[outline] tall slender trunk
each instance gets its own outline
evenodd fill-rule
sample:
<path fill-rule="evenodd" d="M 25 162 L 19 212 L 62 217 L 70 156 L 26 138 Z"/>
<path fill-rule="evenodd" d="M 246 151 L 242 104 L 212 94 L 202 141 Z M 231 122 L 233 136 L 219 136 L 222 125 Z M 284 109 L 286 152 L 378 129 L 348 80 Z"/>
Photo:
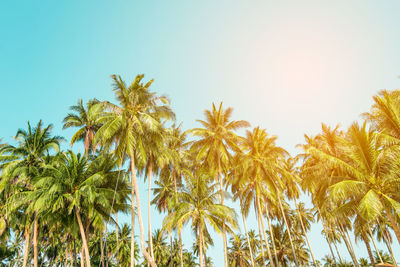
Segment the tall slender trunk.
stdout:
<path fill-rule="evenodd" d="M 227 248 L 227 244 L 225 220 L 223 220 L 222 230 L 224 247 L 224 263 L 225 267 L 228 267 Z M 223 192 L 224 192 L 223 188 L 223 184 L 221 175 L 222 173 L 221 174 L 220 158 L 218 161 L 218 178 L 221 192 L 220 195 L 220 204 L 223 205 L 224 205 L 224 199 Z"/>
<path fill-rule="evenodd" d="M 90 258 L 87 241 L 86 238 L 85 232 L 81 219 L 81 217 L 77 208 L 75 208 L 75 212 L 78 222 L 80 230 L 80 232 L 83 244 L 85 254 L 86 266 L 86 267 L 90 267 Z"/>
<path fill-rule="evenodd" d="M 86 160 L 88 158 L 89 146 L 89 131 L 86 131 L 84 143 L 85 152 L 85 156 Z"/>
<path fill-rule="evenodd" d="M 346 235 L 350 244 L 351 249 L 353 254 L 355 258 L 356 260 L 357 258 L 357 256 L 356 256 L 354 248 L 353 243 L 349 235 L 348 231 L 344 230 L 344 232 Z"/>
<path fill-rule="evenodd" d="M 271 238 L 271 242 L 273 247 L 274 252 L 274 256 L 276 263 L 277 266 L 280 267 L 280 265 L 279 261 L 277 257 L 277 252 L 275 242 L 275 240 L 272 228 L 269 212 L 267 208 L 265 208 L 266 218 L 267 216 L 267 221 Z"/>
<path fill-rule="evenodd" d="M 335 239 L 333 239 L 333 243 L 335 247 L 335 249 L 337 253 L 340 263 L 343 263 L 343 261 L 340 255 L 340 253 L 338 249 L 337 244 Z"/>
<path fill-rule="evenodd" d="M 104 258 L 103 243 L 103 232 L 104 231 L 100 230 L 100 255 L 101 267 L 105 267 L 104 264 Z"/>
<path fill-rule="evenodd" d="M 115 218 L 116 226 L 115 224 L 116 230 L 115 228 L 116 238 L 116 258 L 117 266 L 119 266 L 119 231 L 118 216 L 118 212 L 116 212 L 115 214 Z"/>
<path fill-rule="evenodd" d="M 395 233 L 397 239 L 400 245 L 400 230 L 397 223 L 395 218 L 389 209 L 386 205 L 383 205 L 384 208 L 387 215 L 392 226 L 392 228 Z"/>
<path fill-rule="evenodd" d="M 206 248 L 205 239 L 203 235 L 202 245 L 203 247 L 203 254 L 204 262 L 204 266 L 207 267 L 207 261 Z"/>
<path fill-rule="evenodd" d="M 328 239 L 327 241 L 328 245 L 330 250 L 330 252 L 334 261 L 335 265 L 337 265 L 337 263 L 333 250 L 331 245 Z M 319 265 L 316 265 L 313 267 L 317 267 Z"/>
<path fill-rule="evenodd" d="M 34 267 L 38 267 L 38 226 L 37 219 L 35 219 L 33 229 L 33 239 L 34 257 Z"/>
<path fill-rule="evenodd" d="M 287 221 L 282 205 L 281 201 L 279 196 L 278 195 L 278 200 L 280 208 L 284 221 L 285 224 L 287 228 L 289 240 L 291 244 L 293 254 L 296 265 L 297 266 L 299 266 L 295 249 L 293 243 L 291 235 L 290 228 Z"/>
<path fill-rule="evenodd" d="M 24 254 L 23 263 L 23 267 L 26 267 L 27 265 L 28 258 L 29 254 L 30 238 L 29 227 L 26 227 L 24 233 L 25 241 Z"/>
<path fill-rule="evenodd" d="M 257 218 L 258 223 L 259 235 L 260 239 L 261 253 L 263 262 L 263 266 L 266 266 L 266 262 L 264 250 L 264 242 L 262 232 L 261 234 L 262 230 L 260 219 L 261 219 L 257 210 L 256 205 L 255 208 L 255 214 Z"/>
<path fill-rule="evenodd" d="M 183 267 L 183 255 L 182 242 L 182 238 L 181 233 L 178 229 L 179 241 L 180 257 L 180 266 Z"/>
<path fill-rule="evenodd" d="M 134 155 L 132 154 L 130 155 L 131 161 L 131 185 L 132 189 L 131 193 L 135 195 L 136 199 L 137 207 L 138 219 L 140 231 L 140 240 L 142 252 L 147 261 L 152 267 L 156 267 L 157 266 L 154 260 L 151 256 L 147 251 L 145 245 L 145 240 L 143 222 L 141 209 L 141 205 L 139 189 L 138 183 L 136 177 L 136 171 L 135 166 Z M 134 259 L 134 255 L 132 254 L 133 250 L 132 247 L 134 247 L 134 242 L 132 237 L 131 246 L 131 264 L 133 263 Z M 134 213 L 134 207 L 132 206 L 133 215 Z M 134 234 L 133 231 L 132 234 Z"/>
<path fill-rule="evenodd" d="M 153 244 L 152 239 L 151 220 L 151 188 L 152 170 L 152 164 L 150 163 L 148 171 L 148 234 L 149 242 L 150 254 L 153 259 L 154 259 Z"/>
<path fill-rule="evenodd" d="M 355 266 L 358 267 L 359 267 L 359 265 L 357 259 L 354 254 L 349 243 L 345 234 L 344 231 L 340 225 L 339 226 L 339 227 L 341 234 L 346 246 L 349 253 Z"/>
<path fill-rule="evenodd" d="M 264 225 L 262 212 L 260 202 L 259 197 L 256 196 L 258 214 L 260 219 L 262 228 L 263 234 L 265 240 L 265 244 L 267 249 L 268 257 L 269 257 L 270 265 L 272 267 L 276 266 L 275 265 L 273 262 L 272 253 L 271 255 L 270 247 L 268 243 L 268 239 L 267 239 L 265 227 Z"/>
<path fill-rule="evenodd" d="M 83 262 L 85 262 L 85 258 L 84 253 L 85 253 L 84 251 L 84 247 L 82 243 L 80 255 L 81 258 L 80 263 L 81 267 L 85 267 L 85 263 Z"/>
<path fill-rule="evenodd" d="M 388 238 L 386 230 L 385 231 L 383 234 L 384 241 L 391 255 L 391 257 L 395 266 L 398 266 L 397 262 L 394 256 L 392 248 Z"/>
<path fill-rule="evenodd" d="M 371 248 L 369 244 L 368 239 L 365 233 L 364 233 L 362 238 L 364 242 L 367 249 L 367 250 L 371 263 L 372 266 L 375 267 L 375 263 L 374 256 L 373 256 Z"/>
<path fill-rule="evenodd" d="M 379 251 L 375 242 L 374 237 L 372 233 L 370 228 L 368 227 L 369 234 L 371 238 L 373 245 L 377 254 L 379 258 L 381 263 L 385 263 L 384 262 Z"/>
<path fill-rule="evenodd" d="M 310 243 L 308 237 L 306 230 L 304 226 L 304 225 L 301 214 L 300 214 L 298 205 L 296 199 L 297 198 L 294 198 L 294 202 L 296 207 L 298 216 L 301 224 L 302 229 L 306 239 L 307 244 L 309 248 L 310 252 L 314 265 L 314 266 L 318 266 L 315 259 Z"/>
<path fill-rule="evenodd" d="M 247 229 L 246 222 L 243 212 L 242 210 L 242 218 L 244 226 L 246 237 L 250 253 L 251 263 L 252 263 L 252 267 L 255 267 L 254 259 L 249 237 Z"/>
<path fill-rule="evenodd" d="M 200 267 L 203 267 L 203 232 L 200 226 L 198 226 L 199 232 L 199 261 Z"/>

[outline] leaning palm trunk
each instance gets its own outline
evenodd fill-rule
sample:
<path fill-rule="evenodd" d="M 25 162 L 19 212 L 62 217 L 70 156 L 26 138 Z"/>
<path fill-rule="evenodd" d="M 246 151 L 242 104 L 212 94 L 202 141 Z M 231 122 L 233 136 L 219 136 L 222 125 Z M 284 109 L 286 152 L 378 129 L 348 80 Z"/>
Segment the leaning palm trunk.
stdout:
<path fill-rule="evenodd" d="M 314 265 L 314 266 L 318 266 L 315 259 L 310 243 L 308 237 L 307 232 L 306 232 L 302 218 L 299 212 L 299 209 L 297 203 L 296 198 L 294 198 L 295 205 L 297 210 L 298 217 L 299 217 L 303 233 L 304 233 L 308 247 L 309 247 L 310 252 Z"/>
<path fill-rule="evenodd" d="M 152 236 L 151 231 L 152 233 L 151 226 L 151 184 L 152 172 L 152 168 L 151 163 L 148 170 L 148 234 L 149 242 L 150 254 L 153 259 L 154 259 L 153 244 L 152 240 Z"/>
<path fill-rule="evenodd" d="M 245 232 L 248 245 L 250 253 L 251 263 L 252 263 L 252 267 L 255 267 L 254 261 L 253 254 L 251 246 L 250 241 L 248 234 L 245 218 L 243 213 L 242 211 L 242 216 Z"/>
<path fill-rule="evenodd" d="M 257 218 L 258 224 L 259 233 L 261 249 L 263 264 L 265 267 L 266 265 L 266 263 L 264 249 L 264 245 L 263 245 L 264 243 L 263 236 L 261 232 L 262 227 L 261 226 L 260 217 L 258 213 L 256 207 L 255 209 L 255 213 Z"/>
<path fill-rule="evenodd" d="M 225 221 L 223 220 L 222 230 L 224 247 L 224 261 L 225 267 L 228 267 L 227 248 L 226 230 L 225 227 Z M 220 203 L 222 205 L 224 205 L 223 186 L 221 174 L 221 168 L 219 160 L 218 163 L 218 178 L 221 192 L 220 193 L 220 198 L 221 196 Z"/>
<path fill-rule="evenodd" d="M 394 256 L 392 248 L 390 242 L 388 241 L 387 232 L 385 231 L 383 235 L 383 238 L 386 245 L 391 255 L 391 257 L 395 266 L 398 266 L 397 262 Z"/>
<path fill-rule="evenodd" d="M 115 213 L 116 231 L 116 259 L 117 264 L 119 267 L 119 248 L 118 250 L 119 246 L 119 233 L 118 216 L 118 212 Z"/>
<path fill-rule="evenodd" d="M 180 266 L 183 267 L 183 255 L 182 242 L 182 238 L 181 233 L 178 229 L 179 238 L 179 242 L 180 258 Z"/>
<path fill-rule="evenodd" d="M 375 266 L 375 262 L 372 252 L 371 248 L 369 244 L 368 239 L 365 234 L 363 234 L 363 238 L 362 238 L 366 246 L 367 250 L 371 263 L 372 266 Z"/>
<path fill-rule="evenodd" d="M 276 265 L 273 262 L 272 253 L 271 255 L 270 247 L 268 243 L 268 238 L 267 240 L 266 232 L 263 220 L 263 216 L 262 214 L 261 207 L 259 199 L 259 197 L 256 197 L 257 205 L 258 215 L 260 219 L 263 233 L 264 238 L 270 263 L 270 266 L 273 267 Z"/>
<path fill-rule="evenodd" d="M 344 231 L 350 244 L 351 249 L 355 259 L 357 259 L 357 257 L 355 253 L 354 247 L 350 237 L 348 233 L 348 231 Z"/>
<path fill-rule="evenodd" d="M 27 227 L 24 232 L 25 240 L 24 256 L 23 261 L 23 267 L 26 267 L 27 265 L 28 258 L 29 254 L 30 238 L 29 227 Z"/>
<path fill-rule="evenodd" d="M 86 267 L 90 267 L 90 258 L 89 253 L 88 246 L 86 238 L 85 232 L 81 219 L 78 209 L 76 207 L 75 211 L 79 226 L 81 236 L 84 249 L 85 254 L 86 266 Z"/>
<path fill-rule="evenodd" d="M 291 244 L 292 249 L 294 258 L 297 267 L 298 266 L 299 266 L 295 249 L 293 243 L 291 235 L 291 232 L 288 224 L 286 218 L 279 196 L 278 195 L 278 200 L 281 211 L 284 221 L 285 224 L 287 228 L 289 240 Z"/>
<path fill-rule="evenodd" d="M 352 250 L 350 245 L 344 232 L 344 231 L 340 225 L 339 226 L 339 230 L 341 233 L 341 234 L 346 246 L 349 253 L 355 266 L 358 267 L 359 267 L 359 265 L 356 257 L 353 251 Z"/>
<path fill-rule="evenodd" d="M 134 194 L 136 198 L 138 217 L 139 226 L 140 230 L 140 240 L 142 252 L 147 261 L 152 267 L 156 267 L 157 266 L 153 258 L 149 254 L 146 249 L 145 245 L 144 230 L 141 209 L 141 204 L 139 190 L 138 192 L 139 187 L 137 182 L 136 175 L 134 156 L 133 154 L 130 155 L 131 161 L 131 187 L 132 201 L 133 199 L 133 194 Z M 132 236 L 131 247 L 131 266 L 133 266 L 134 256 L 133 252 L 134 242 L 133 237 Z M 132 221 L 134 218 L 135 210 L 134 212 L 134 208 L 133 204 L 131 208 L 132 210 L 133 217 Z"/>
<path fill-rule="evenodd" d="M 330 251 L 331 254 L 335 264 L 336 267 L 337 263 L 334 253 L 332 249 L 332 247 L 329 241 L 327 239 L 327 241 Z M 317 264 L 316 266 L 318 266 Z"/>
<path fill-rule="evenodd" d="M 340 263 L 344 262 L 343 261 L 341 258 L 339 251 L 337 246 L 336 241 L 337 240 L 333 239 L 333 243 L 335 247 L 335 249 L 337 253 Z M 329 242 L 328 243 L 329 245 Z"/>
<path fill-rule="evenodd" d="M 33 239 L 34 257 L 34 267 L 38 267 L 38 227 L 37 218 L 34 223 L 33 230 Z"/>
<path fill-rule="evenodd" d="M 277 257 L 277 252 L 275 243 L 275 239 L 274 237 L 271 223 L 268 209 L 266 208 L 265 208 L 267 220 L 268 225 L 271 239 L 271 241 L 273 248 L 274 252 L 274 256 L 276 263 L 277 266 L 279 267 L 280 265 L 280 264 Z"/>
<path fill-rule="evenodd" d="M 373 245 L 377 254 L 379 258 L 381 263 L 385 263 L 384 262 L 379 251 L 375 242 L 374 237 L 369 227 L 368 228 L 369 234 L 371 238 Z"/>
<path fill-rule="evenodd" d="M 383 205 L 384 208 L 390 222 L 393 230 L 395 233 L 397 239 L 400 245 L 400 230 L 398 226 L 397 222 L 395 218 L 389 209 L 386 205 Z"/>

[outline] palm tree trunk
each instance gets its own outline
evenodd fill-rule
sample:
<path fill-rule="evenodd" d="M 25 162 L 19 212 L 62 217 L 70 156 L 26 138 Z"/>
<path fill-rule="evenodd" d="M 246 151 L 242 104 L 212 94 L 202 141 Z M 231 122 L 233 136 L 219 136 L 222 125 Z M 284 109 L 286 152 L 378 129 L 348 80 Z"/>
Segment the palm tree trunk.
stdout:
<path fill-rule="evenodd" d="M 340 225 L 339 226 L 339 231 L 341 232 L 343 240 L 344 240 L 345 244 L 350 255 L 355 266 L 358 267 L 359 267 L 359 265 L 357 259 L 354 254 L 349 243 L 345 234 L 344 231 Z"/>
<path fill-rule="evenodd" d="M 150 163 L 148 171 L 148 230 L 149 242 L 150 254 L 152 258 L 154 258 L 153 245 L 152 239 L 151 220 L 151 184 L 152 172 L 152 168 L 151 163 Z"/>
<path fill-rule="evenodd" d="M 104 267 L 104 253 L 103 248 L 104 250 L 103 245 L 103 232 L 104 231 L 100 230 L 100 252 L 101 256 L 100 254 L 101 267 Z"/>
<path fill-rule="evenodd" d="M 253 259 L 253 254 L 251 246 L 250 241 L 248 234 L 245 218 L 242 210 L 242 218 L 244 226 L 247 242 L 249 247 L 250 255 L 251 259 L 252 267 L 255 267 L 254 258 Z"/>
<path fill-rule="evenodd" d="M 391 224 L 392 228 L 395 233 L 397 239 L 400 245 L 400 231 L 397 223 L 395 218 L 389 209 L 386 205 L 383 205 L 383 206 Z"/>
<path fill-rule="evenodd" d="M 225 221 L 223 220 L 222 230 L 224 247 L 224 261 L 225 267 L 228 267 L 227 248 L 227 242 L 225 225 Z M 224 205 L 223 186 L 222 178 L 221 175 L 221 171 L 220 160 L 218 160 L 218 178 L 221 192 L 220 193 L 220 198 L 221 196 L 220 203 L 222 205 Z"/>
<path fill-rule="evenodd" d="M 364 233 L 363 236 L 363 240 L 366 246 L 367 250 L 371 263 L 372 266 L 375 267 L 375 261 L 372 253 L 371 248 L 369 244 L 367 236 Z"/>
<path fill-rule="evenodd" d="M 258 214 L 261 222 L 262 229 L 265 242 L 269 259 L 271 267 L 274 267 L 275 265 L 273 262 L 272 253 L 271 255 L 270 247 L 268 243 L 268 239 L 267 239 L 265 227 L 264 225 L 262 212 L 260 202 L 259 197 L 256 196 Z"/>
<path fill-rule="evenodd" d="M 117 266 L 119 266 L 119 248 L 118 250 L 119 246 L 119 233 L 118 216 L 118 212 L 116 212 L 115 215 L 116 227 L 115 231 L 116 235 L 116 258 Z"/>
<path fill-rule="evenodd" d="M 379 251 L 375 242 L 374 237 L 372 233 L 370 228 L 368 227 L 369 234 L 371 238 L 373 245 L 377 254 L 379 258 L 381 263 L 385 263 L 384 262 Z"/>
<path fill-rule="evenodd" d="M 86 238 L 85 232 L 81 219 L 81 217 L 77 208 L 75 208 L 75 212 L 78 222 L 80 230 L 80 232 L 82 239 L 85 254 L 86 266 L 86 267 L 90 267 L 90 258 L 87 241 Z"/>
<path fill-rule="evenodd" d="M 396 259 L 395 259 L 391 245 L 388 239 L 386 229 L 383 235 L 384 240 L 387 247 L 391 255 L 391 257 L 395 266 L 398 266 Z"/>
<path fill-rule="evenodd" d="M 24 254 L 23 263 L 23 267 L 26 267 L 27 265 L 28 258 L 29 254 L 30 238 L 29 227 L 27 227 L 24 232 L 25 242 Z"/>
<path fill-rule="evenodd" d="M 81 249 L 81 253 L 80 251 L 81 258 L 80 263 L 81 267 L 85 267 L 85 263 L 84 265 L 85 260 L 84 251 L 84 247 L 82 243 Z"/>
<path fill-rule="evenodd" d="M 263 263 L 263 266 L 266 266 L 266 262 L 265 258 L 264 247 L 263 242 L 264 244 L 263 236 L 261 232 L 262 232 L 261 222 L 260 221 L 260 217 L 257 211 L 256 206 L 255 207 L 255 214 L 257 218 L 258 224 L 259 233 L 260 241 L 261 250 Z"/>
<path fill-rule="evenodd" d="M 278 200 L 280 208 L 284 221 L 285 224 L 287 228 L 289 240 L 291 244 L 292 249 L 294 258 L 297 267 L 298 266 L 299 266 L 296 254 L 296 251 L 295 251 L 291 235 L 290 228 L 286 219 L 286 218 L 282 205 L 281 201 L 279 196 L 278 195 Z"/>
<path fill-rule="evenodd" d="M 308 236 L 306 231 L 304 225 L 302 218 L 302 217 L 299 212 L 299 208 L 297 204 L 296 198 L 294 198 L 294 202 L 296 207 L 298 216 L 300 220 L 301 226 L 306 239 L 307 244 L 309 248 L 310 252 L 314 265 L 314 266 L 318 266 L 315 259 L 311 246 L 309 242 Z"/>
<path fill-rule="evenodd" d="M 198 226 L 199 232 L 199 261 L 200 267 L 203 267 L 203 232 L 200 226 Z"/>
<path fill-rule="evenodd" d="M 279 267 L 280 265 L 280 264 L 277 257 L 277 252 L 275 242 L 274 236 L 270 219 L 269 212 L 267 208 L 265 208 L 266 215 L 267 217 L 267 221 L 271 238 L 271 242 L 273 247 L 274 252 L 274 256 L 276 263 L 277 266 Z"/>
<path fill-rule="evenodd" d="M 33 230 L 33 239 L 34 257 L 34 267 L 38 267 L 38 227 L 37 220 L 36 218 L 34 223 Z"/>
<path fill-rule="evenodd" d="M 153 267 L 157 267 L 156 263 L 155 263 L 153 258 L 149 254 L 146 249 L 145 244 L 144 230 L 143 223 L 141 208 L 141 205 L 139 189 L 138 183 L 136 177 L 136 171 L 135 166 L 134 155 L 132 154 L 130 155 L 131 163 L 131 194 L 135 195 L 136 199 L 137 207 L 138 218 L 140 231 L 140 236 L 142 253 L 146 259 L 149 264 Z M 133 237 L 132 239 L 131 244 L 131 264 L 133 263 L 134 259 L 134 255 L 132 254 L 134 245 Z M 134 208 L 132 205 L 132 211 L 134 215 L 135 211 L 134 213 Z M 132 234 L 134 234 L 133 231 Z M 133 199 L 133 195 L 132 196 Z M 133 246 L 132 245 L 133 242 Z"/>
<path fill-rule="evenodd" d="M 180 266 L 183 267 L 183 255 L 182 242 L 182 238 L 181 233 L 178 229 L 179 241 L 180 257 Z"/>
<path fill-rule="evenodd" d="M 332 247 L 329 241 L 327 240 L 328 245 L 333 259 L 336 267 L 337 263 L 335 256 L 333 252 Z M 317 265 L 313 266 L 315 267 L 319 266 Z"/>
<path fill-rule="evenodd" d="M 89 133 L 90 132 L 86 131 L 84 143 L 85 152 L 85 156 L 86 160 L 88 158 L 89 146 Z"/>
<path fill-rule="evenodd" d="M 344 263 L 343 262 L 340 255 L 336 242 L 335 238 L 334 240 L 333 238 L 333 243 L 335 247 L 335 249 L 337 253 L 340 263 Z M 328 243 L 329 245 L 329 242 Z"/>
<path fill-rule="evenodd" d="M 348 233 L 348 231 L 344 231 L 350 244 L 351 249 L 355 259 L 357 259 L 357 257 L 355 253 L 354 247 L 350 237 Z"/>

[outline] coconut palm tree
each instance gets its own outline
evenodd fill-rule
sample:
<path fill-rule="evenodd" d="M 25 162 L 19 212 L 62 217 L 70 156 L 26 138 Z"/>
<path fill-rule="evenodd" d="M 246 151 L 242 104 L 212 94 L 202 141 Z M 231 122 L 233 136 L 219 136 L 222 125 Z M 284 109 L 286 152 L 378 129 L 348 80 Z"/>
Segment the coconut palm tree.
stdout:
<path fill-rule="evenodd" d="M 98 131 L 95 136 L 94 143 L 101 142 L 106 148 L 115 142 L 115 152 L 121 164 L 127 156 L 130 160 L 131 182 L 131 214 L 132 225 L 134 225 L 134 196 L 136 197 L 137 207 L 137 213 L 140 231 L 140 242 L 143 255 L 152 267 L 156 266 L 154 260 L 146 249 L 139 188 L 136 176 L 136 159 L 143 167 L 147 155 L 144 146 L 144 136 L 150 134 L 159 132 L 162 127 L 160 120 L 166 119 L 170 119 L 173 114 L 168 104 L 168 99 L 164 97 L 160 97 L 149 90 L 153 80 L 151 80 L 145 84 L 142 82 L 144 75 L 137 75 L 133 82 L 127 86 L 120 76 L 112 75 L 114 91 L 120 106 L 104 101 L 105 111 L 100 121 L 103 125 Z M 131 267 L 134 263 L 134 244 L 132 240 L 131 249 Z M 132 227 L 132 236 L 134 236 L 134 228 Z"/>
<path fill-rule="evenodd" d="M 0 188 L 0 192 L 10 185 L 19 188 L 18 194 L 32 190 L 31 182 L 34 177 L 39 175 L 42 171 L 42 166 L 46 161 L 49 156 L 50 151 L 59 151 L 59 145 L 63 138 L 58 136 L 51 136 L 52 125 L 44 126 L 41 119 L 35 127 L 32 127 L 28 121 L 28 130 L 19 129 L 15 137 L 17 141 L 17 146 L 8 145 L 1 147 L 1 153 L 10 155 L 3 159 L 6 161 L 2 164 L 3 176 Z M 25 244 L 24 261 L 23 266 L 26 266 L 28 257 L 29 247 L 29 237 L 31 229 L 30 219 L 33 219 L 33 227 L 34 265 L 36 267 L 38 266 L 38 227 L 39 229 L 37 213 L 34 211 L 30 214 L 26 214 L 25 225 Z M 8 203 L 19 209 L 21 207 L 12 202 L 12 197 L 10 197 Z"/>
<path fill-rule="evenodd" d="M 231 247 L 228 247 L 228 252 L 229 250 L 228 256 L 229 266 L 233 266 L 246 267 L 252 266 L 250 257 L 249 248 L 247 244 L 246 238 L 242 237 L 239 233 L 239 235 L 235 235 L 230 239 Z"/>
<path fill-rule="evenodd" d="M 215 171 L 216 175 L 215 180 L 218 181 L 220 188 L 220 204 L 224 206 L 224 200 L 223 191 L 224 185 L 222 175 L 229 170 L 232 156 L 230 151 L 240 151 L 238 144 L 241 139 L 235 133 L 238 129 L 249 126 L 248 122 L 243 120 L 237 121 L 230 121 L 233 110 L 232 108 L 223 109 L 221 101 L 218 109 L 213 102 L 211 111 L 206 109 L 205 114 L 206 120 L 196 120 L 201 124 L 203 128 L 195 128 L 191 130 L 194 136 L 198 138 L 198 140 L 193 142 L 191 149 L 198 152 L 197 159 L 203 161 L 210 168 Z M 227 267 L 228 262 L 227 255 L 227 241 L 225 227 L 223 223 L 222 230 L 224 249 L 224 259 L 225 267 Z"/>
<path fill-rule="evenodd" d="M 329 186 L 328 191 L 328 198 L 334 202 L 339 203 L 351 199 L 352 203 L 357 209 L 360 214 L 365 220 L 370 221 L 376 220 L 378 216 L 383 215 L 383 210 L 390 221 L 400 243 L 400 232 L 395 217 L 392 212 L 400 206 L 396 193 L 400 185 L 400 180 L 397 175 L 399 166 L 397 162 L 395 153 L 391 150 L 382 149 L 380 136 L 373 131 L 368 129 L 365 122 L 361 127 L 355 122 L 349 129 L 345 139 L 341 140 L 342 144 L 342 152 L 340 156 L 331 155 L 317 148 L 313 147 L 309 148 L 308 152 L 312 155 L 320 159 L 329 168 L 336 168 L 340 171 Z"/>
<path fill-rule="evenodd" d="M 37 210 L 43 214 L 61 212 L 73 213 L 77 221 L 85 254 L 86 265 L 90 267 L 90 258 L 88 242 L 89 233 L 88 232 L 90 225 L 86 224 L 86 230 L 85 228 L 83 218 L 88 222 L 92 221 L 95 223 L 99 220 L 102 222 L 110 217 L 110 211 L 114 212 L 119 208 L 125 211 L 126 209 L 125 199 L 127 198 L 128 188 L 127 184 L 122 182 L 118 184 L 116 196 L 111 195 L 119 172 L 110 172 L 104 164 L 109 164 L 110 158 L 104 160 L 101 157 L 91 162 L 89 162 L 79 154 L 69 151 L 59 155 L 53 164 L 46 166 L 46 170 L 42 176 L 37 178 L 34 184 L 37 192 L 34 194 L 35 200 L 31 205 L 32 209 Z M 113 199 L 117 200 L 117 204 L 112 205 Z M 30 199 L 30 194 L 26 196 Z"/>
<path fill-rule="evenodd" d="M 263 220 L 263 215 L 268 213 L 264 212 L 264 206 L 260 203 L 265 201 L 266 196 L 271 196 L 272 199 L 276 197 L 278 188 L 281 188 L 276 170 L 280 169 L 279 160 L 288 153 L 282 148 L 275 145 L 276 136 L 269 136 L 265 130 L 256 127 L 251 131 L 247 131 L 242 143 L 243 148 L 243 152 L 239 154 L 237 162 L 241 162 L 234 168 L 232 179 L 228 182 L 237 188 L 243 188 L 241 194 L 244 210 L 247 213 L 253 201 L 254 209 L 262 229 L 260 237 L 264 236 L 264 240 L 267 250 L 271 266 L 274 266 L 270 249 L 267 240 L 265 228 Z M 263 246 L 261 246 L 262 253 L 263 255 Z"/>
<path fill-rule="evenodd" d="M 94 154 L 96 149 L 96 144 L 93 142 L 96 131 L 101 127 L 100 119 L 103 108 L 102 104 L 97 99 L 93 99 L 89 100 L 86 104 L 86 109 L 83 103 L 82 99 L 79 99 L 77 105 L 70 106 L 70 110 L 75 112 L 77 114 L 70 113 L 64 118 L 63 123 L 63 129 L 74 127 L 79 128 L 76 133 L 72 137 L 70 143 L 71 147 L 76 141 L 84 141 L 85 156 L 88 157 L 89 152 L 91 147 L 92 154 Z"/>
<path fill-rule="evenodd" d="M 208 225 L 212 226 L 217 233 L 221 233 L 223 229 L 223 222 L 225 221 L 226 230 L 230 232 L 237 227 L 236 216 L 234 209 L 228 207 L 220 204 L 215 203 L 222 192 L 215 190 L 216 184 L 209 184 L 210 174 L 202 172 L 204 173 L 197 173 L 196 176 L 190 175 L 186 176 L 186 186 L 182 192 L 179 195 L 178 205 L 172 213 L 163 220 L 163 228 L 168 230 L 175 226 L 179 229 L 182 229 L 183 225 L 191 221 L 191 227 L 198 237 L 199 245 L 199 262 L 201 267 L 203 267 L 203 247 L 204 237 L 210 235 L 207 226 Z"/>

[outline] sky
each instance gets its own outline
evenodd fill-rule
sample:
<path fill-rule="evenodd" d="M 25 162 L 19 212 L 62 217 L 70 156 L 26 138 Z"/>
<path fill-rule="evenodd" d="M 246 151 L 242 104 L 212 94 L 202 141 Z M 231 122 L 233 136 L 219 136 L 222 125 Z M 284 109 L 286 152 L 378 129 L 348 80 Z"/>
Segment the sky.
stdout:
<path fill-rule="evenodd" d="M 70 139 L 74 130 L 62 130 L 62 121 L 71 106 L 80 98 L 85 101 L 91 98 L 114 101 L 110 75 L 119 73 L 126 82 L 131 82 L 137 74 L 145 74 L 145 79 L 156 79 L 151 90 L 169 96 L 178 121 L 186 129 L 199 126 L 195 119 L 202 119 L 204 110 L 210 109 L 213 101 L 234 108 L 233 119 L 244 119 L 278 137 L 278 144 L 294 155 L 299 152 L 294 146 L 304 141 L 304 134 L 317 134 L 323 121 L 332 126 L 339 124 L 344 128 L 360 118 L 360 114 L 369 110 L 373 95 L 382 89 L 396 89 L 399 85 L 400 65 L 400 20 L 398 14 L 400 2 L 391 0 L 383 1 L 356 0 L 250 1 L 225 0 L 181 1 L 91 1 L 0 1 L 0 56 L 1 120 L 0 137 L 10 143 L 18 128 L 26 128 L 26 122 L 35 123 L 39 120 L 54 124 L 54 133 Z M 321 258 L 330 251 L 320 235 L 321 226 L 314 225 L 310 237 L 317 258 Z M 208 252 L 216 266 L 222 266 L 222 237 L 215 235 L 215 247 Z M 162 217 L 153 209 L 152 218 L 155 228 L 160 227 Z M 356 249 L 357 256 L 368 257 L 361 242 Z M 184 246 L 191 247 L 192 233 L 187 229 Z M 143 183 L 141 187 L 142 202 L 146 203 L 147 188 Z M 248 228 L 256 228 L 256 222 L 250 217 Z M 82 143 L 72 149 L 83 152 Z M 345 248 L 341 247 L 342 254 L 350 258 Z M 396 253 L 400 256 L 400 248 L 396 246 Z M 69 148 L 67 141 L 62 148 Z"/>

